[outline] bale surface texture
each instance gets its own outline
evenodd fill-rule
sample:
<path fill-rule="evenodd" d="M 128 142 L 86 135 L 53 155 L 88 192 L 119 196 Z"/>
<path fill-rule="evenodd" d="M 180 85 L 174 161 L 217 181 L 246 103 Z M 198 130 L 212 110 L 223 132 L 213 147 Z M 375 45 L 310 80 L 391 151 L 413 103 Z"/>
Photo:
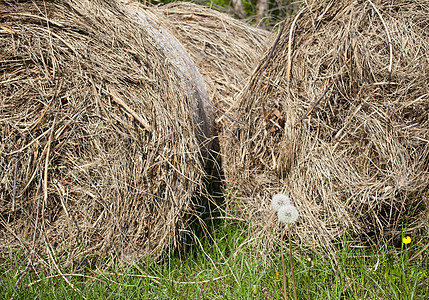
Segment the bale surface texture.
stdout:
<path fill-rule="evenodd" d="M 282 192 L 290 196 L 292 204 L 298 208 L 300 216 L 293 229 L 303 244 L 329 246 L 332 241 L 345 233 L 366 234 L 398 234 L 401 229 L 398 224 L 407 218 L 417 228 L 423 225 L 418 215 L 428 207 L 429 172 L 429 2 L 425 0 L 411 1 L 374 1 L 305 1 L 300 12 L 284 23 L 284 30 L 262 60 L 245 89 L 240 94 L 234 116 L 245 120 L 246 126 L 235 124 L 232 131 L 226 133 L 228 142 L 222 149 L 229 188 L 233 193 L 230 209 L 233 213 L 250 222 L 257 237 L 268 246 L 272 245 L 273 236 L 278 236 L 280 227 L 269 205 L 272 195 Z"/>
<path fill-rule="evenodd" d="M 203 159 L 201 153 L 207 138 L 204 134 L 211 125 L 202 103 L 204 97 L 185 73 L 183 66 L 178 66 L 157 38 L 132 14 L 116 1 L 63 0 L 37 1 L 1 1 L 0 6 L 0 210 L 0 236 L 2 253 L 21 247 L 29 251 L 35 248 L 37 257 L 46 255 L 69 266 L 77 260 L 98 257 L 92 254 L 110 254 L 124 260 L 136 260 L 151 252 L 152 258 L 159 258 L 169 247 L 174 248 L 183 236 L 195 207 L 193 196 L 201 189 L 204 172 Z"/>

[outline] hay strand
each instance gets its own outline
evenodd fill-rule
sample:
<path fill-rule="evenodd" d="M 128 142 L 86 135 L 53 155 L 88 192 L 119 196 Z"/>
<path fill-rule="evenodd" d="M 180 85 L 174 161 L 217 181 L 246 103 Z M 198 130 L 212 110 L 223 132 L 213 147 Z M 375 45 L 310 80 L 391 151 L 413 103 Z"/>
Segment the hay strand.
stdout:
<path fill-rule="evenodd" d="M 153 131 L 152 130 L 151 126 L 145 121 L 124 102 L 109 86 L 108 89 L 108 90 L 110 94 L 113 98 L 112 99 L 121 106 L 131 115 L 149 132 Z"/>
<path fill-rule="evenodd" d="M 304 13 L 305 9 L 301 9 L 295 17 L 290 28 L 289 35 L 288 49 L 287 64 L 286 81 L 288 82 L 290 81 L 290 77 L 292 60 L 292 49 L 293 35 L 296 24 L 296 22 L 302 13 Z"/>
<path fill-rule="evenodd" d="M 368 0 L 369 2 L 373 7 L 376 12 L 380 18 L 383 24 L 388 39 L 389 49 L 389 65 L 388 69 L 389 73 L 389 78 L 391 78 L 392 67 L 393 61 L 393 55 L 392 44 L 388 27 L 387 26 L 382 15 L 374 3 L 370 0 Z"/>

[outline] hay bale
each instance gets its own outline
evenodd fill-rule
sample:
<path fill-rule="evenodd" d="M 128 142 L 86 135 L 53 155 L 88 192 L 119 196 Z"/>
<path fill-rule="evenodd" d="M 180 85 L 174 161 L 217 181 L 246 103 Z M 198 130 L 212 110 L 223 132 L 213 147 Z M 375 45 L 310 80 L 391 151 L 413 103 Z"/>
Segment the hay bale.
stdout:
<path fill-rule="evenodd" d="M 214 105 L 223 110 L 228 111 L 234 101 L 232 97 L 243 88 L 261 56 L 269 44 L 270 32 L 249 25 L 228 15 L 203 6 L 185 2 L 175 2 L 157 7 L 147 7 L 135 1 L 124 1 L 130 6 L 145 12 L 162 27 L 178 39 L 196 64 L 205 81 L 211 99 Z"/>
<path fill-rule="evenodd" d="M 368 234 L 397 234 L 401 229 L 398 225 L 406 217 L 415 221 L 415 229 L 424 224 L 418 222 L 418 213 L 428 207 L 429 173 L 429 1 L 374 1 L 306 1 L 299 13 L 284 24 L 284 29 L 278 40 L 266 54 L 238 100 L 235 116 L 246 120 L 247 126 L 236 125 L 226 137 L 230 140 L 223 147 L 225 171 L 230 190 L 235 191 L 237 198 L 232 197 L 231 210 L 243 218 L 251 221 L 257 236 L 263 240 L 265 245 L 272 245 L 273 231 L 278 234 L 277 218 L 271 213 L 270 198 L 278 192 L 288 193 L 301 214 L 294 231 L 304 244 L 329 246 L 331 241 L 345 233 Z"/>
<path fill-rule="evenodd" d="M 33 248 L 33 233 L 37 253 L 42 256 L 45 249 L 66 264 L 96 254 L 116 254 L 123 259 L 138 259 L 150 252 L 153 258 L 159 257 L 168 247 L 175 248 L 182 237 L 195 208 L 194 195 L 201 190 L 204 173 L 203 156 L 213 131 L 211 113 L 207 111 L 204 102 L 207 97 L 203 82 L 191 61 L 170 37 L 159 38 L 165 33 L 144 25 L 144 17 L 133 14 L 115 1 L 105 0 L 63 0 L 37 1 L 10 1 L 0 3 L 0 76 L 0 154 L 0 190 L 1 252 L 23 247 L 29 250 Z"/>

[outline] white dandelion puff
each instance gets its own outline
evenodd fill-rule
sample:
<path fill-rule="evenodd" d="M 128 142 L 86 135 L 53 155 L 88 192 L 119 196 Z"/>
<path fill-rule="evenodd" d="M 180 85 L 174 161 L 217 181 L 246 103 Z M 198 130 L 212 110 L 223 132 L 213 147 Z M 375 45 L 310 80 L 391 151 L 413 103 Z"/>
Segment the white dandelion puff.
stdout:
<path fill-rule="evenodd" d="M 278 211 L 280 208 L 281 207 L 285 205 L 289 205 L 290 203 L 290 199 L 287 195 L 283 194 L 277 194 L 273 196 L 271 203 L 271 207 L 276 211 Z"/>
<path fill-rule="evenodd" d="M 290 224 L 295 222 L 297 219 L 299 214 L 298 213 L 297 209 L 293 206 L 289 204 L 287 205 L 281 206 L 277 212 L 278 216 L 278 219 L 282 222 L 286 224 Z"/>

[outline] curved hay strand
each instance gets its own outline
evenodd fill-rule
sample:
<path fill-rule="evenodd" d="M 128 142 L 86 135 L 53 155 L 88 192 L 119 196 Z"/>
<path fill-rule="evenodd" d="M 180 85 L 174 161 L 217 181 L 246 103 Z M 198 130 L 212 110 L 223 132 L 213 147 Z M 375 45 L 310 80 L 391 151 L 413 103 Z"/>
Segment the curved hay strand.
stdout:
<path fill-rule="evenodd" d="M 286 81 L 289 82 L 290 80 L 290 75 L 292 60 L 292 51 L 293 35 L 296 23 L 301 14 L 305 12 L 305 9 L 301 9 L 295 17 L 290 28 L 289 34 L 288 51 L 287 62 Z"/>
<path fill-rule="evenodd" d="M 392 68 L 393 60 L 393 55 L 392 44 L 389 31 L 387 26 L 382 15 L 378 9 L 375 5 L 371 0 L 368 0 L 375 10 L 379 16 L 382 22 L 385 29 L 388 40 L 389 46 L 389 65 L 388 70 L 390 75 L 389 76 L 391 77 Z"/>

